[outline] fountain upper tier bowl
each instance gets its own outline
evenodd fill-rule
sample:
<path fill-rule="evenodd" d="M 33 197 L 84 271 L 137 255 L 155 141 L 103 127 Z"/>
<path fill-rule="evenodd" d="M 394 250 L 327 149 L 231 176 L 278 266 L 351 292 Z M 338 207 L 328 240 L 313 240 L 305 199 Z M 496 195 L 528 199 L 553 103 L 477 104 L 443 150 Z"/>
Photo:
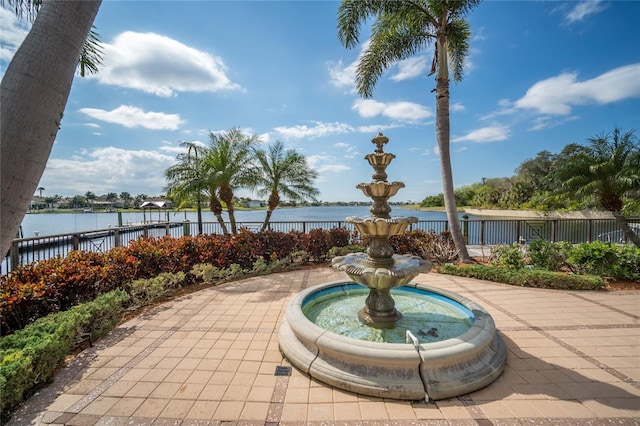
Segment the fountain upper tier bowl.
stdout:
<path fill-rule="evenodd" d="M 358 230 L 364 235 L 371 236 L 387 236 L 400 235 L 404 233 L 408 225 L 419 222 L 418 218 L 414 217 L 395 217 L 385 218 L 370 216 L 363 218 L 352 216 L 346 218 L 346 222 L 349 223 L 354 224 Z"/>

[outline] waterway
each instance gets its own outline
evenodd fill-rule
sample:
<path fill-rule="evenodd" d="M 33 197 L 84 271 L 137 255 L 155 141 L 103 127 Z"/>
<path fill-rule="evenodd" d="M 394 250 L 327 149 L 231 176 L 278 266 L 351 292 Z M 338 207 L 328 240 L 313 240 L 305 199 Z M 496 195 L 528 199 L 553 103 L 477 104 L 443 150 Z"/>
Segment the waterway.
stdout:
<path fill-rule="evenodd" d="M 78 213 L 28 213 L 22 221 L 22 235 L 26 238 L 38 235 L 43 236 L 84 232 L 120 226 L 118 213 Z M 365 217 L 370 215 L 369 206 L 325 206 L 317 207 L 282 208 L 275 210 L 271 218 L 271 222 L 312 221 L 335 221 L 344 220 L 350 216 Z M 122 212 L 121 217 L 122 225 L 142 222 L 146 220 L 180 222 L 187 220 L 197 223 L 197 212 L 190 212 L 156 211 L 143 213 L 144 212 Z M 420 220 L 446 220 L 446 213 L 442 211 L 426 211 L 403 209 L 399 206 L 392 206 L 391 216 L 411 216 L 416 217 Z M 266 214 L 266 210 L 243 210 L 235 212 L 237 222 L 262 222 Z M 216 222 L 215 216 L 209 211 L 202 211 L 202 222 Z M 228 219 L 225 212 L 224 217 Z"/>

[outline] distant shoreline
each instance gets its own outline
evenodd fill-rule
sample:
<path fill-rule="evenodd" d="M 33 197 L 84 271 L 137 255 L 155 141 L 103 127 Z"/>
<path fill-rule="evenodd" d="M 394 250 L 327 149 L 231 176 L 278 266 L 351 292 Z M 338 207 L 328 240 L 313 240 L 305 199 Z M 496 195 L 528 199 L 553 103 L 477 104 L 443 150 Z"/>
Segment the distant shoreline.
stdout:
<path fill-rule="evenodd" d="M 545 212 L 529 210 L 503 210 L 485 209 L 465 208 L 464 212 L 471 215 L 482 217 L 509 218 L 520 218 L 533 219 L 537 218 L 554 219 L 609 219 L 614 218 L 610 212 L 600 211 L 592 211 L 588 210 L 563 212 L 553 211 Z"/>

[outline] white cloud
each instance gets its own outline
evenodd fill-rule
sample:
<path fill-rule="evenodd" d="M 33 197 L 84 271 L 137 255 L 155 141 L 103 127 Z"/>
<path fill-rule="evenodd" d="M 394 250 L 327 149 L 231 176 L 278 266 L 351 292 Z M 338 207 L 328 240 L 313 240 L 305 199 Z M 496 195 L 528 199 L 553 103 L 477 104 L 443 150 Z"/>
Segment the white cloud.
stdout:
<path fill-rule="evenodd" d="M 0 17 L 2 41 L 0 44 L 0 60 L 9 62 L 26 36 L 30 28 L 30 24 L 24 19 L 18 18 L 12 10 L 4 7 L 0 7 Z"/>
<path fill-rule="evenodd" d="M 526 130 L 534 131 L 546 129 L 555 127 L 567 122 L 576 120 L 580 117 L 574 116 L 564 117 L 561 119 L 552 118 L 551 116 L 543 116 L 533 119 L 533 125 Z"/>
<path fill-rule="evenodd" d="M 165 185 L 164 171 L 174 163 L 174 157 L 154 151 L 130 150 L 112 147 L 103 147 L 90 152 L 82 150 L 71 159 L 50 159 L 41 180 L 42 186 L 52 188 L 64 188 L 68 195 L 81 194 L 90 191 L 99 194 L 109 192 L 119 192 L 125 190 L 133 194 L 144 193 L 150 195 L 158 195 Z"/>
<path fill-rule="evenodd" d="M 377 125 L 357 126 L 357 132 L 362 133 L 371 133 L 373 138 L 377 133 L 382 132 L 388 129 L 398 128 L 403 126 L 401 124 L 395 123 L 396 124 L 381 125 Z"/>
<path fill-rule="evenodd" d="M 432 116 L 431 111 L 427 107 L 411 102 L 395 102 L 385 103 L 369 99 L 357 99 L 352 107 L 360 116 L 367 118 L 374 117 L 378 115 L 382 115 L 392 119 L 404 121 L 418 121 Z"/>
<path fill-rule="evenodd" d="M 353 145 L 341 142 L 339 142 L 334 144 L 334 147 L 340 150 L 344 150 L 344 157 L 349 158 L 353 158 L 359 155 L 361 155 L 360 154 L 355 146 Z"/>
<path fill-rule="evenodd" d="M 573 106 L 592 104 L 606 104 L 640 96 L 640 62 L 614 69 L 589 80 L 578 82 L 576 73 L 564 73 L 538 82 L 528 89 L 525 96 L 515 102 L 515 107 L 533 109 L 544 114 L 551 114 L 566 115 L 570 114 Z"/>
<path fill-rule="evenodd" d="M 604 6 L 601 0 L 585 0 L 577 3 L 567 14 L 564 18 L 570 23 L 571 23 L 583 20 L 586 16 L 597 13 L 603 10 Z"/>
<path fill-rule="evenodd" d="M 354 61 L 347 65 L 343 64 L 342 59 L 335 63 L 331 62 L 328 63 L 329 83 L 339 89 L 343 89 L 348 93 L 356 93 L 357 91 L 355 85 L 357 65 L 363 53 L 368 47 L 370 43 L 370 40 L 366 40 L 361 46 L 358 56 Z"/>
<path fill-rule="evenodd" d="M 168 130 L 177 130 L 184 122 L 178 114 L 169 114 L 158 112 L 146 112 L 136 107 L 122 105 L 115 109 L 110 111 L 92 108 L 83 108 L 78 111 L 95 119 L 111 123 L 119 124 L 128 128 L 139 127 L 155 130 L 167 129 Z"/>
<path fill-rule="evenodd" d="M 111 44 L 104 44 L 104 66 L 99 73 L 89 76 L 105 84 L 135 89 L 163 97 L 169 97 L 180 91 L 201 92 L 213 92 L 235 90 L 242 90 L 241 86 L 230 81 L 226 74 L 227 68 L 222 59 L 205 52 L 192 48 L 165 36 L 153 33 L 139 33 L 128 31 L 117 35 Z"/>
<path fill-rule="evenodd" d="M 349 93 L 355 93 L 355 77 L 357 64 L 357 60 L 348 65 L 344 66 L 341 60 L 336 63 L 330 63 L 328 69 L 330 84 L 339 89 L 343 89 Z"/>
<path fill-rule="evenodd" d="M 485 142 L 490 142 L 506 140 L 510 137 L 510 131 L 505 125 L 496 125 L 480 128 L 472 131 L 463 136 L 458 137 L 451 139 L 451 142 L 461 142 L 465 141 L 482 143 Z"/>
<path fill-rule="evenodd" d="M 284 139 L 300 139 L 307 138 L 311 139 L 332 134 L 341 134 L 354 132 L 354 128 L 348 124 L 336 122 L 332 123 L 314 122 L 313 126 L 302 125 L 287 127 L 284 126 L 276 127 L 273 130 Z"/>
<path fill-rule="evenodd" d="M 465 106 L 462 104 L 457 102 L 450 105 L 450 110 L 454 112 L 461 112 L 466 110 Z"/>
<path fill-rule="evenodd" d="M 328 173 L 338 173 L 343 171 L 350 170 L 350 167 L 346 165 L 338 163 L 338 158 L 332 155 L 320 154 L 316 155 L 311 155 L 305 158 L 310 167 L 314 169 L 321 175 Z"/>
<path fill-rule="evenodd" d="M 418 57 L 413 57 L 397 62 L 398 71 L 389 78 L 394 81 L 401 81 L 409 79 L 414 78 L 424 73 L 428 65 L 427 56 L 416 56 Z"/>

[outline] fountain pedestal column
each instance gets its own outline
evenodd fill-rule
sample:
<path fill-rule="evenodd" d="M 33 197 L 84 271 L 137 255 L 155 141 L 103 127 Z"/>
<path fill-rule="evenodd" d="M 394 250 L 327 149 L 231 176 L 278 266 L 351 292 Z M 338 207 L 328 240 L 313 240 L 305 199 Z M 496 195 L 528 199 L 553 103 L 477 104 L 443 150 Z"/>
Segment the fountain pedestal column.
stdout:
<path fill-rule="evenodd" d="M 365 307 L 359 311 L 358 316 L 361 321 L 366 324 L 374 324 L 380 328 L 392 327 L 402 318 L 402 314 L 395 308 L 395 302 L 391 296 L 389 288 L 380 289 L 370 288 L 369 294 L 367 298 Z"/>
<path fill-rule="evenodd" d="M 353 224 L 363 236 L 370 239 L 366 258 L 354 257 L 340 257 L 333 260 L 333 266 L 337 269 L 345 271 L 353 280 L 368 287 L 371 291 L 365 302 L 365 306 L 359 313 L 359 319 L 365 324 L 379 328 L 392 328 L 403 316 L 395 307 L 395 303 L 390 293 L 392 288 L 402 285 L 415 277 L 419 272 L 428 272 L 431 268 L 430 262 L 414 257 L 410 266 L 405 262 L 397 263 L 393 248 L 389 241 L 390 236 L 403 235 L 408 225 L 419 220 L 414 217 L 401 218 L 390 216 L 391 209 L 387 201 L 406 185 L 401 182 L 388 182 L 386 168 L 395 157 L 394 154 L 384 152 L 383 146 L 388 142 L 388 138 L 380 134 L 371 140 L 376 146 L 375 152 L 364 156 L 373 168 L 372 183 L 359 183 L 356 187 L 373 200 L 370 210 L 371 216 L 364 218 L 350 217 L 345 220 Z"/>

